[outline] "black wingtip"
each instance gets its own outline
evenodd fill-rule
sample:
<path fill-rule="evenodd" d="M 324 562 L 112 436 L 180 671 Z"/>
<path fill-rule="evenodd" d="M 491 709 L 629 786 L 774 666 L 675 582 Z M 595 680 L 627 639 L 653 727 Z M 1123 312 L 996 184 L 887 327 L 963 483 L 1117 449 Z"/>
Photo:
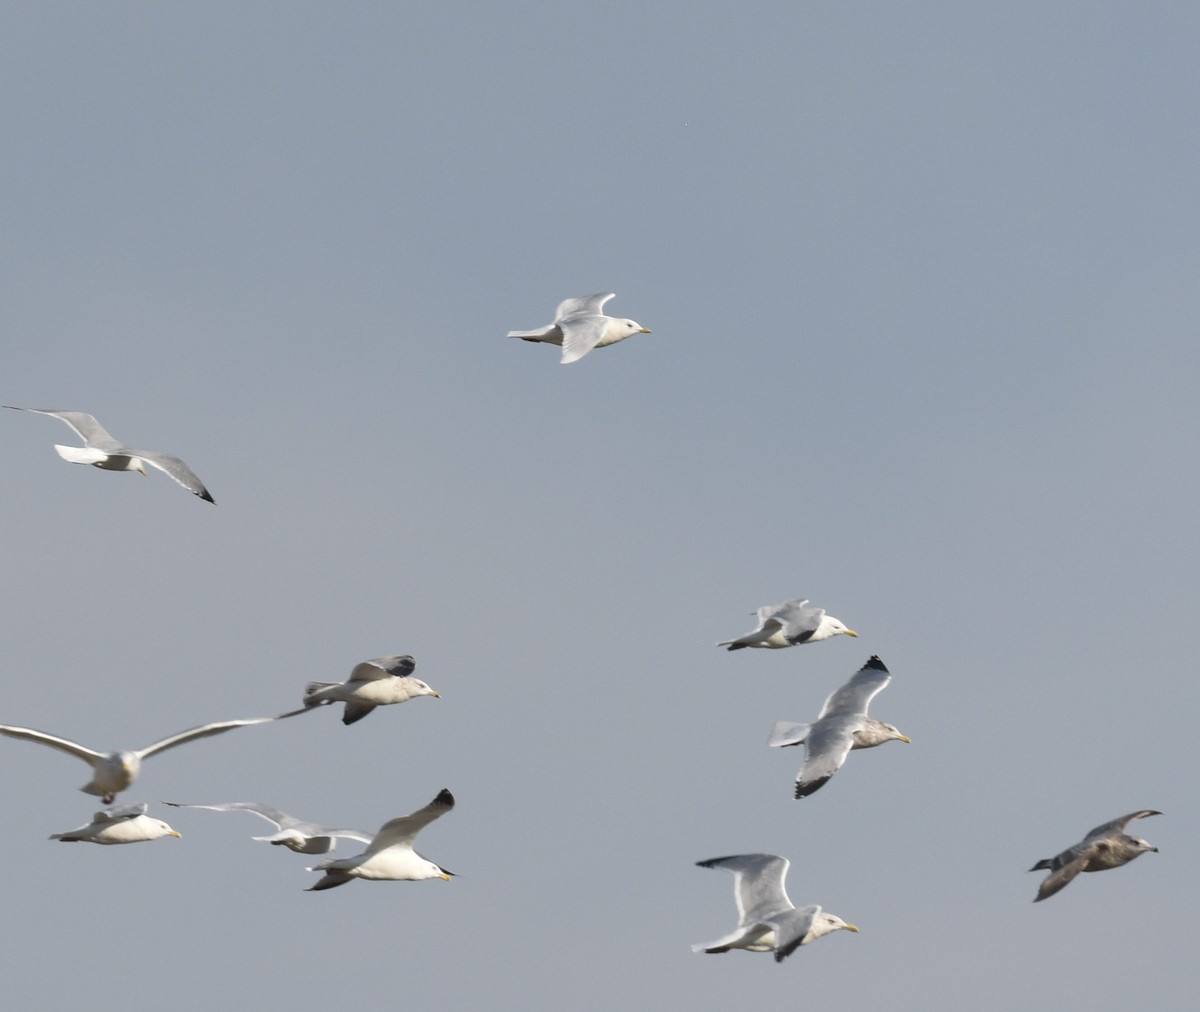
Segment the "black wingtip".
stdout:
<path fill-rule="evenodd" d="M 889 672 L 887 668 L 878 655 L 872 655 L 863 667 Z"/>
<path fill-rule="evenodd" d="M 216 501 L 207 490 L 203 490 L 195 494 L 206 501 L 216 505 Z"/>
<path fill-rule="evenodd" d="M 445 806 L 451 809 L 455 804 L 455 800 L 451 792 L 444 787 L 435 798 L 433 803 Z"/>
<path fill-rule="evenodd" d="M 736 643 L 732 643 L 727 646 L 727 651 L 732 651 L 739 650 L 745 648 L 746 644 Z"/>
<path fill-rule="evenodd" d="M 825 777 L 818 780 L 806 783 L 797 782 L 795 786 L 794 799 L 801 799 L 810 795 L 822 787 L 831 777 Z"/>

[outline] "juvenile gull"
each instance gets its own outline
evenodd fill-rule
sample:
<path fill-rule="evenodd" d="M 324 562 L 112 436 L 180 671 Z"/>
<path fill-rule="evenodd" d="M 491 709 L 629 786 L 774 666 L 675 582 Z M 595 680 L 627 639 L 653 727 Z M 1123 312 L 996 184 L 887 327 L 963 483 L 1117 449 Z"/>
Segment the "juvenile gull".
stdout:
<path fill-rule="evenodd" d="M 1044 900 L 1061 890 L 1081 872 L 1094 872 L 1120 867 L 1147 851 L 1158 852 L 1158 848 L 1143 839 L 1126 835 L 1123 831 L 1127 824 L 1136 819 L 1163 814 L 1155 810 L 1139 810 L 1096 827 L 1087 834 L 1083 840 L 1050 859 L 1039 860 L 1030 870 L 1048 870 L 1052 873 L 1041 882 L 1035 902 Z"/>
<path fill-rule="evenodd" d="M 301 820 L 272 807 L 254 802 L 236 802 L 205 804 L 188 804 L 163 801 L 168 806 L 205 809 L 221 812 L 244 811 L 258 816 L 276 826 L 278 832 L 269 836 L 257 836 L 252 839 L 286 847 L 294 852 L 308 854 L 322 854 L 336 850 L 336 838 L 350 838 L 369 844 L 372 840 L 372 835 L 362 830 L 325 827 L 315 823 Z"/>
<path fill-rule="evenodd" d="M 449 790 L 443 788 L 432 802 L 414 813 L 390 820 L 382 826 L 363 854 L 353 857 L 323 861 L 309 871 L 325 871 L 324 876 L 307 891 L 318 891 L 333 888 L 356 878 L 375 880 L 420 880 L 438 878 L 449 881 L 452 874 L 413 851 L 412 845 L 417 833 L 425 826 L 451 809 L 455 802 Z"/>
<path fill-rule="evenodd" d="M 744 854 L 698 861 L 699 867 L 728 869 L 735 875 L 734 886 L 739 918 L 736 930 L 714 942 L 692 945 L 694 952 L 723 953 L 735 948 L 753 951 L 774 951 L 775 962 L 780 962 L 798 947 L 835 930 L 844 929 L 858 933 L 858 927 L 822 910 L 818 904 L 795 908 L 785 892 L 784 879 L 790 863 L 787 859 L 771 854 Z"/>
<path fill-rule="evenodd" d="M 346 703 L 341 721 L 347 725 L 366 717 L 376 706 L 404 702 L 414 697 L 427 695 L 440 698 L 440 694 L 423 681 L 412 676 L 416 662 L 410 655 L 394 655 L 363 661 L 355 666 L 348 681 L 343 683 L 312 682 L 307 685 L 303 699 L 305 709 L 341 701 Z"/>
<path fill-rule="evenodd" d="M 507 336 L 533 342 L 543 342 L 561 346 L 563 350 L 560 364 L 567 364 L 577 361 L 593 349 L 614 344 L 638 333 L 651 333 L 649 329 L 632 320 L 612 318 L 601 314 L 602 307 L 616 295 L 610 292 L 575 298 L 567 298 L 558 306 L 554 322 L 539 329 L 528 331 L 510 331 Z"/>
<path fill-rule="evenodd" d="M 807 599 L 800 599 L 761 607 L 757 610 L 758 628 L 752 632 L 733 640 L 717 643 L 731 651 L 748 647 L 777 649 L 826 639 L 839 634 L 857 637 L 857 632 L 848 628 L 839 620 L 826 614 L 823 609 L 810 607 Z"/>
<path fill-rule="evenodd" d="M 136 471 L 146 475 L 145 465 L 150 465 L 165 473 L 190 492 L 211 503 L 215 501 L 197 475 L 179 458 L 156 451 L 130 448 L 121 444 L 110 435 L 90 413 L 74 411 L 26 408 L 8 405 L 3 406 L 17 410 L 23 410 L 55 417 L 67 424 L 85 443 L 84 448 L 55 444 L 55 449 L 63 459 L 74 463 L 89 464 L 102 469 L 120 471 Z"/>
<path fill-rule="evenodd" d="M 14 726 L 0 725 L 0 734 L 49 746 L 84 760 L 92 767 L 93 777 L 79 790 L 101 797 L 106 804 L 111 804 L 118 793 L 127 789 L 137 779 L 142 761 L 151 755 L 197 739 L 223 733 L 236 728 L 269 722 L 278 718 L 267 717 L 217 722 L 199 726 L 183 731 L 138 750 L 95 751 L 70 740 L 29 728 Z"/>
<path fill-rule="evenodd" d="M 890 682 L 890 673 L 878 656 L 873 656 L 847 682 L 828 697 L 816 721 L 811 724 L 798 724 L 781 721 L 774 724 L 768 744 L 774 748 L 804 744 L 806 748 L 805 762 L 796 776 L 794 797 L 798 799 L 808 796 L 824 785 L 843 764 L 850 750 L 873 747 L 895 739 L 909 744 L 911 739 L 900 733 L 894 726 L 868 717 L 867 712 L 870 701 Z"/>
<path fill-rule="evenodd" d="M 146 816 L 147 804 L 138 804 L 96 812 L 91 823 L 78 829 L 53 835 L 49 839 L 65 842 L 89 842 L 105 845 L 126 844 L 153 840 L 168 836 L 179 838 L 180 834 L 163 821 Z"/>

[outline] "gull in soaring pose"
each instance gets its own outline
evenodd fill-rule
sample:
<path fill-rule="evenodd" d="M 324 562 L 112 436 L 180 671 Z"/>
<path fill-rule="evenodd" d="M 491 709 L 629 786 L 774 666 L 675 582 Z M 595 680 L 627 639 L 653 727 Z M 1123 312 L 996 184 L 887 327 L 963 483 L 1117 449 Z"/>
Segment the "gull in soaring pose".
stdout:
<path fill-rule="evenodd" d="M 774 951 L 775 962 L 780 962 L 797 948 L 833 931 L 843 929 L 858 933 L 858 927 L 822 910 L 818 904 L 795 908 L 785 892 L 784 881 L 789 864 L 787 859 L 771 854 L 744 854 L 698 861 L 699 867 L 728 869 L 735 875 L 734 887 L 739 919 L 738 926 L 733 932 L 715 941 L 691 946 L 694 952 L 723 953 L 735 948 L 753 951 Z"/>
<path fill-rule="evenodd" d="M 183 804 L 163 801 L 169 806 L 205 809 L 221 812 L 244 811 L 258 816 L 274 825 L 278 831 L 270 836 L 255 836 L 253 840 L 284 846 L 297 853 L 312 854 L 323 854 L 335 850 L 337 838 L 350 838 L 369 844 L 372 840 L 372 835 L 361 830 L 324 827 L 318 824 L 301 820 L 272 807 L 254 802 L 233 802 L 206 804 Z"/>
<path fill-rule="evenodd" d="M 23 410 L 55 417 L 67 424 L 86 444 L 82 447 L 55 444 L 55 449 L 63 459 L 74 463 L 89 464 L 102 469 L 120 471 L 136 471 L 146 475 L 145 465 L 149 465 L 165 473 L 190 492 L 211 503 L 215 501 L 197 475 L 181 460 L 174 456 L 156 451 L 130 448 L 121 444 L 110 435 L 91 414 L 79 411 L 38 409 L 4 405 L 15 410 Z"/>
<path fill-rule="evenodd" d="M 850 680 L 828 697 L 816 721 L 812 724 L 776 723 L 767 744 L 776 748 L 804 744 L 806 748 L 805 762 L 796 776 L 794 797 L 798 799 L 808 796 L 825 784 L 843 764 L 851 750 L 874 747 L 892 740 L 910 743 L 911 739 L 901 733 L 894 726 L 868 717 L 867 710 L 870 702 L 890 681 L 890 673 L 878 656 L 873 656 Z"/>
<path fill-rule="evenodd" d="M 321 891 L 339 886 L 355 878 L 374 880 L 421 880 L 438 878 L 449 881 L 453 874 L 413 851 L 413 841 L 422 828 L 452 809 L 455 803 L 449 790 L 443 788 L 432 802 L 416 812 L 390 820 L 382 826 L 363 854 L 352 857 L 323 861 L 309 871 L 325 871 L 324 876 L 307 891 Z"/>
<path fill-rule="evenodd" d="M 1030 870 L 1048 870 L 1052 873 L 1041 882 L 1035 902 L 1044 900 L 1061 890 L 1081 872 L 1095 872 L 1118 867 L 1128 863 L 1147 851 L 1158 852 L 1158 848 L 1145 840 L 1128 835 L 1123 832 L 1128 823 L 1134 820 L 1162 814 L 1154 810 L 1139 810 L 1096 827 L 1087 834 L 1083 840 L 1050 859 L 1039 860 Z"/>
<path fill-rule="evenodd" d="M 87 793 L 100 796 L 105 804 L 111 804 L 118 793 L 125 790 L 136 780 L 143 760 L 157 753 L 197 739 L 223 733 L 236 728 L 269 722 L 278 718 L 267 717 L 217 722 L 199 726 L 180 732 L 140 749 L 99 752 L 67 739 L 38 730 L 16 726 L 0 725 L 0 734 L 45 745 L 82 759 L 90 765 L 93 771 L 92 779 L 80 789 Z"/>

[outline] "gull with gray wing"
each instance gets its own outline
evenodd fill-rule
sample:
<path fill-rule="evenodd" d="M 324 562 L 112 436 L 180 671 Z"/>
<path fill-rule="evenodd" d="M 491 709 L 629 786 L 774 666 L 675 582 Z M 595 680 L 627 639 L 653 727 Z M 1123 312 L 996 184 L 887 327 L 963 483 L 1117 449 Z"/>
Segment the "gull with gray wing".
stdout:
<path fill-rule="evenodd" d="M 761 607 L 757 611 L 758 629 L 733 640 L 717 643 L 731 651 L 751 647 L 755 648 L 778 649 L 822 640 L 838 635 L 857 637 L 858 633 L 848 628 L 839 620 L 826 614 L 824 610 L 810 606 L 808 599 L 799 599 Z"/>
<path fill-rule="evenodd" d="M 1124 833 L 1125 827 L 1133 820 L 1163 814 L 1155 810 L 1139 810 L 1096 827 L 1087 834 L 1083 840 L 1050 859 L 1039 860 L 1029 871 L 1047 870 L 1051 873 L 1041 882 L 1035 902 L 1044 900 L 1061 890 L 1082 872 L 1094 872 L 1116 868 L 1128 863 L 1147 851 L 1158 852 L 1158 848 L 1147 841 Z"/>
<path fill-rule="evenodd" d="M 387 821 L 375 835 L 365 852 L 354 857 L 323 861 L 308 871 L 324 871 L 324 876 L 307 891 L 321 891 L 342 885 L 354 878 L 369 880 L 423 880 L 437 878 L 449 881 L 453 874 L 415 852 L 413 842 L 421 829 L 453 808 L 455 803 L 449 790 L 443 788 L 432 802 L 416 812 Z"/>
<path fill-rule="evenodd" d="M 202 738 L 227 732 L 236 728 L 271 722 L 277 717 L 258 718 L 215 722 L 185 730 L 140 749 L 102 752 L 91 749 L 70 740 L 38 730 L 18 726 L 0 725 L 0 734 L 17 739 L 40 743 L 81 759 L 92 767 L 93 777 L 79 790 L 101 797 L 106 804 L 111 804 L 118 793 L 127 789 L 137 778 L 143 760 L 159 752 Z"/>
<path fill-rule="evenodd" d="M 816 721 L 811 724 L 798 724 L 781 721 L 774 725 L 767 744 L 773 747 L 785 747 L 804 744 L 806 748 L 805 762 L 796 776 L 794 798 L 800 799 L 813 793 L 825 784 L 842 766 L 851 750 L 874 747 L 893 740 L 910 743 L 911 739 L 901 733 L 892 725 L 867 716 L 869 703 L 890 681 L 890 673 L 878 656 L 873 656 L 847 682 L 828 697 Z"/>
<path fill-rule="evenodd" d="M 193 494 L 211 503 L 215 501 L 197 475 L 178 457 L 152 450 L 137 449 L 125 446 L 113 438 L 91 414 L 79 411 L 40 409 L 3 405 L 8 408 L 42 414 L 57 418 L 69 426 L 85 443 L 84 448 L 54 444 L 59 456 L 70 462 L 91 465 L 105 470 L 146 472 L 145 465 L 149 465 L 163 472 Z"/>
<path fill-rule="evenodd" d="M 50 839 L 65 842 L 89 842 L 104 845 L 114 845 L 149 841 L 168 836 L 179 838 L 180 834 L 165 822 L 147 816 L 148 805 L 140 804 L 107 809 L 94 814 L 92 823 L 74 830 L 52 835 Z"/>
<path fill-rule="evenodd" d="M 698 861 L 697 866 L 708 868 L 725 868 L 735 875 L 734 885 L 739 921 L 734 931 L 713 942 L 692 945 L 694 952 L 722 953 L 735 949 L 754 951 L 774 951 L 775 962 L 780 962 L 797 948 L 833 931 L 843 929 L 858 933 L 858 927 L 822 910 L 818 904 L 795 908 L 785 892 L 784 881 L 789 865 L 788 859 L 769 854 L 743 854 Z"/>
<path fill-rule="evenodd" d="M 377 706 L 404 702 L 419 695 L 440 698 L 440 694 L 423 681 L 412 676 L 416 661 L 409 655 L 392 655 L 361 662 L 355 666 L 348 681 L 343 683 L 312 682 L 307 685 L 303 699 L 304 709 L 342 701 L 346 704 L 343 711 L 342 723 L 349 725 L 365 717 Z"/>
<path fill-rule="evenodd" d="M 350 838 L 369 844 L 372 840 L 372 834 L 356 829 L 332 828 L 299 819 L 272 807 L 254 802 L 235 802 L 204 804 L 191 804 L 162 802 L 170 806 L 211 810 L 220 812 L 243 811 L 256 815 L 274 825 L 278 831 L 270 836 L 255 836 L 253 840 L 284 846 L 297 853 L 310 854 L 324 854 L 336 849 L 336 838 Z"/>

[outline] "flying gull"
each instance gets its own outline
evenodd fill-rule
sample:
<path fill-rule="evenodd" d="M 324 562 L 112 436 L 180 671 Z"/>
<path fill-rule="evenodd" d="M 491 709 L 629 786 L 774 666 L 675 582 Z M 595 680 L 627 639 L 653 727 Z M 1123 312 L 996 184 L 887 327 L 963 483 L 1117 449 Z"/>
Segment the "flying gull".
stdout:
<path fill-rule="evenodd" d="M 744 854 L 711 859 L 697 862 L 700 867 L 728 869 L 735 875 L 734 887 L 739 917 L 737 930 L 713 942 L 692 945 L 694 952 L 723 953 L 735 948 L 753 951 L 774 951 L 775 962 L 780 962 L 798 947 L 835 930 L 844 929 L 857 933 L 859 929 L 813 904 L 796 909 L 785 892 L 784 881 L 789 864 L 787 859 L 771 854 Z"/>
<path fill-rule="evenodd" d="M 126 844 L 153 840 L 168 836 L 179 838 L 181 834 L 163 821 L 146 816 L 147 804 L 139 804 L 108 809 L 95 813 L 91 823 L 75 830 L 52 835 L 50 839 L 65 842 L 88 842 L 105 845 Z"/>
<path fill-rule="evenodd" d="M 278 718 L 266 717 L 217 722 L 199 726 L 183 731 L 138 750 L 122 750 L 107 752 L 95 751 L 77 743 L 42 731 L 16 726 L 0 725 L 0 734 L 49 746 L 84 760 L 94 769 L 92 779 L 80 789 L 87 793 L 100 796 L 106 804 L 111 804 L 118 793 L 127 789 L 137 779 L 142 761 L 151 755 L 197 739 L 222 733 L 240 727 L 269 722 Z"/>
<path fill-rule="evenodd" d="M 528 331 L 510 331 L 507 336 L 533 342 L 542 342 L 560 346 L 563 350 L 560 364 L 567 364 L 577 361 L 593 349 L 617 343 L 637 333 L 651 333 L 649 329 L 632 320 L 612 318 L 601 314 L 602 307 L 616 295 L 610 292 L 575 298 L 567 298 L 558 305 L 554 322 L 539 329 Z"/>
<path fill-rule="evenodd" d="M 1081 872 L 1095 872 L 1122 866 L 1147 851 L 1158 852 L 1158 848 L 1145 840 L 1127 835 L 1122 831 L 1130 821 L 1163 813 L 1153 810 L 1139 810 L 1096 827 L 1087 834 L 1083 840 L 1050 859 L 1039 860 L 1030 870 L 1048 870 L 1052 873 L 1041 882 L 1035 902 L 1044 900 L 1061 890 Z"/>
<path fill-rule="evenodd" d="M 355 666 L 348 681 L 343 683 L 312 682 L 307 685 L 303 699 L 305 709 L 341 701 L 346 702 L 341 722 L 348 725 L 365 717 L 377 706 L 404 702 L 414 697 L 427 695 L 440 698 L 440 694 L 423 681 L 412 676 L 416 662 L 410 655 L 394 655 L 363 661 Z M 290 711 L 286 716 L 304 711 Z"/>
<path fill-rule="evenodd" d="M 56 444 L 55 449 L 63 459 L 74 463 L 89 464 L 102 469 L 120 471 L 136 471 L 146 475 L 145 465 L 150 465 L 165 473 L 190 492 L 211 503 L 215 501 L 197 475 L 179 458 L 156 451 L 130 448 L 121 444 L 106 431 L 91 414 L 79 411 L 38 409 L 4 405 L 9 408 L 39 413 L 60 419 L 85 441 L 84 447 L 67 446 Z"/>
<path fill-rule="evenodd" d="M 756 613 L 759 624 L 757 629 L 734 640 L 721 642 L 717 646 L 725 646 L 731 651 L 748 647 L 778 649 L 823 640 L 839 634 L 857 637 L 857 632 L 848 628 L 839 620 L 826 614 L 823 609 L 810 607 L 807 598 L 760 607 Z"/>
<path fill-rule="evenodd" d="M 432 802 L 416 812 L 390 820 L 383 825 L 363 853 L 353 857 L 323 861 L 309 871 L 325 871 L 324 876 L 307 891 L 321 891 L 339 886 L 355 878 L 374 880 L 421 880 L 437 878 L 449 881 L 452 874 L 414 851 L 412 845 L 417 834 L 423 827 L 452 809 L 455 803 L 449 790 L 443 788 Z"/>
<path fill-rule="evenodd" d="M 322 854 L 336 850 L 336 838 L 350 838 L 369 844 L 372 840 L 372 834 L 360 830 L 325 827 L 315 823 L 301 820 L 272 807 L 254 802 L 235 802 L 204 804 L 191 804 L 162 802 L 170 806 L 205 809 L 221 812 L 244 811 L 256 815 L 273 824 L 279 831 L 269 836 L 257 836 L 252 839 L 286 847 L 294 852 L 308 854 Z"/>
<path fill-rule="evenodd" d="M 796 776 L 794 798 L 800 799 L 813 793 L 825 784 L 842 766 L 851 750 L 877 746 L 893 739 L 907 743 L 911 740 L 892 725 L 867 716 L 869 703 L 890 681 L 890 673 L 878 656 L 873 656 L 847 682 L 828 697 L 816 721 L 811 724 L 798 724 L 781 721 L 775 724 L 767 743 L 774 748 L 804 744 L 806 748 L 805 762 Z"/>

